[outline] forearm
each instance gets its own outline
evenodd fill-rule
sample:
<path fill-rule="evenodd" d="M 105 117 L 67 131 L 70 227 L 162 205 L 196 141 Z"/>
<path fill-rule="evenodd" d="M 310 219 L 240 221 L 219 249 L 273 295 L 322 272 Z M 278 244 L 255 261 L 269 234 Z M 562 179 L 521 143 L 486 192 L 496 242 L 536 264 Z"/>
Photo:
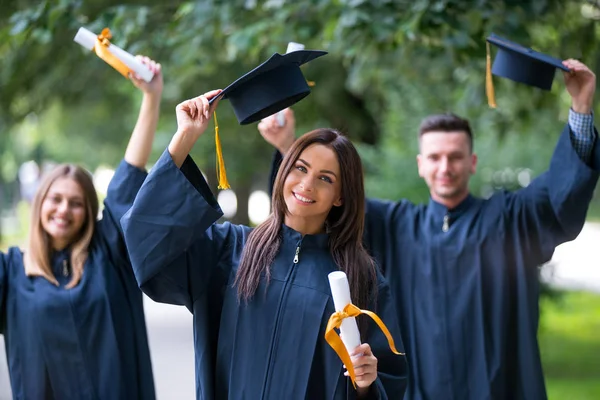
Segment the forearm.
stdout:
<path fill-rule="evenodd" d="M 190 153 L 197 139 L 194 135 L 192 135 L 185 131 L 177 131 L 174 135 L 168 147 L 168 151 L 175 165 L 180 169 L 187 157 Z"/>
<path fill-rule="evenodd" d="M 570 138 L 572 146 L 577 154 L 584 163 L 589 164 L 592 157 L 596 138 L 596 134 L 594 128 L 593 113 L 589 112 L 582 113 L 572 108 L 569 112 L 569 116 Z"/>
<path fill-rule="evenodd" d="M 152 94 L 144 94 L 137 121 L 128 144 L 125 154 L 125 161 L 134 166 L 144 169 L 148 161 L 150 155 L 159 117 L 161 96 Z"/>

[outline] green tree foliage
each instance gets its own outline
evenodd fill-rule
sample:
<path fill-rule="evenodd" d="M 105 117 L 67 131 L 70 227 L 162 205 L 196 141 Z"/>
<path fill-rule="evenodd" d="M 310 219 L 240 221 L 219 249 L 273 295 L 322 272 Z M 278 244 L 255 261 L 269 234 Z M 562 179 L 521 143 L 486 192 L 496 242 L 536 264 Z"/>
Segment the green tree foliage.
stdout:
<path fill-rule="evenodd" d="M 480 156 L 480 170 L 473 181 L 476 194 L 485 194 L 497 187 L 514 187 L 519 171 L 529 168 L 535 176 L 545 168 L 555 140 L 566 119 L 569 103 L 559 74 L 550 93 L 495 78 L 498 109 L 488 109 L 485 97 L 485 38 L 491 31 L 561 58 L 578 57 L 598 72 L 600 63 L 597 5 L 590 1 L 530 0 L 293 0 L 137 1 L 3 0 L 0 17 L 0 86 L 0 167 L 6 180 L 14 179 L 15 165 L 30 158 L 77 161 L 93 168 L 102 163 L 115 165 L 123 151 L 137 114 L 140 94 L 114 70 L 72 41 L 80 25 L 98 33 L 106 26 L 113 31 L 113 43 L 134 53 L 146 54 L 162 63 L 166 81 L 161 121 L 155 147 L 156 158 L 163 151 L 175 129 L 174 106 L 182 100 L 215 88 L 222 88 L 276 52 L 284 53 L 288 41 L 303 42 L 307 48 L 328 50 L 330 54 L 303 67 L 307 79 L 317 82 L 310 97 L 294 107 L 300 133 L 323 125 L 345 130 L 360 145 L 368 174 L 368 193 L 389 198 L 407 197 L 419 201 L 427 198 L 427 190 L 417 175 L 414 158 L 418 150 L 416 134 L 419 121 L 428 114 L 449 111 L 471 118 L 476 136 L 476 150 Z M 251 189 L 265 186 L 271 151 L 258 135 L 255 125 L 239 126 L 228 103 L 222 102 L 217 114 L 229 178 L 242 203 Z M 214 145 L 209 131 L 193 152 L 214 184 Z"/>

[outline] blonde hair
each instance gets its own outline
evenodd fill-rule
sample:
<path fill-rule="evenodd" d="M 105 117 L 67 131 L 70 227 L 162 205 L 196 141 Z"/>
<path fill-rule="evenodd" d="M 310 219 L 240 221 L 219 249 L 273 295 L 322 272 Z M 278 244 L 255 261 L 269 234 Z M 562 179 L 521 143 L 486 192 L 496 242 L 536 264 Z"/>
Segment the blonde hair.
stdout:
<path fill-rule="evenodd" d="M 27 276 L 41 276 L 58 286 L 58 282 L 52 273 L 50 257 L 52 252 L 51 238 L 42 226 L 41 217 L 41 210 L 42 204 L 52 184 L 59 178 L 69 178 L 78 183 L 84 193 L 85 215 L 85 220 L 78 237 L 70 244 L 71 250 L 70 258 L 72 269 L 72 278 L 66 286 L 67 290 L 74 287 L 79 283 L 83 273 L 84 264 L 88 256 L 88 249 L 93 236 L 99 207 L 97 195 L 90 174 L 80 167 L 72 164 L 63 164 L 56 167 L 44 177 L 35 195 L 32 205 L 28 243 L 28 248 L 25 254 L 25 272 Z"/>

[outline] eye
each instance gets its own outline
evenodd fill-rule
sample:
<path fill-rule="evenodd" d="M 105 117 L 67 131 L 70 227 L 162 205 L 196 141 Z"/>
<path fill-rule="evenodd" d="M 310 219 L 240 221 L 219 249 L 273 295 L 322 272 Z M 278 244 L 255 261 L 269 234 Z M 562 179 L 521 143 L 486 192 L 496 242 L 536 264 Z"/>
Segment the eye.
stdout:
<path fill-rule="evenodd" d="M 74 201 L 70 202 L 70 207 L 75 208 L 79 208 L 83 207 L 83 202 L 79 201 Z"/>
<path fill-rule="evenodd" d="M 328 176 L 324 175 L 319 178 L 324 181 L 329 183 L 333 183 L 332 179 Z"/>
<path fill-rule="evenodd" d="M 295 168 L 300 171 L 306 173 L 307 171 L 307 169 L 302 165 L 296 165 L 296 167 Z"/>
<path fill-rule="evenodd" d="M 431 156 L 430 154 L 427 158 L 432 161 L 437 161 L 439 157 L 437 155 L 433 154 Z"/>
<path fill-rule="evenodd" d="M 60 196 L 52 195 L 54 196 L 50 196 L 46 199 L 50 202 L 54 204 L 57 204 L 61 202 L 61 200 Z"/>

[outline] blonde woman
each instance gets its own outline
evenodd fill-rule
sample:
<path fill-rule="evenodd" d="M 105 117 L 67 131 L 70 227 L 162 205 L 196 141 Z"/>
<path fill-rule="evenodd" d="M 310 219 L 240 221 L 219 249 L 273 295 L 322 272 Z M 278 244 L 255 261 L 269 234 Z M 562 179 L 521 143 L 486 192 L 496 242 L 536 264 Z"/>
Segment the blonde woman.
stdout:
<path fill-rule="evenodd" d="M 147 83 L 134 76 L 131 81 L 144 93 L 141 108 L 125 154 L 109 186 L 102 217 L 97 221 L 99 205 L 92 178 L 83 168 L 68 164 L 58 166 L 43 179 L 33 201 L 28 248 L 24 251 L 14 247 L 0 254 L 0 333 L 4 335 L 12 390 L 14 399 L 155 399 L 155 393 L 143 311 L 142 295 L 137 286 L 125 248 L 119 221 L 130 206 L 147 174 L 144 169 L 148 160 L 157 123 L 163 85 L 160 65 L 143 56 L 142 61 L 155 72 L 152 82 Z"/>

